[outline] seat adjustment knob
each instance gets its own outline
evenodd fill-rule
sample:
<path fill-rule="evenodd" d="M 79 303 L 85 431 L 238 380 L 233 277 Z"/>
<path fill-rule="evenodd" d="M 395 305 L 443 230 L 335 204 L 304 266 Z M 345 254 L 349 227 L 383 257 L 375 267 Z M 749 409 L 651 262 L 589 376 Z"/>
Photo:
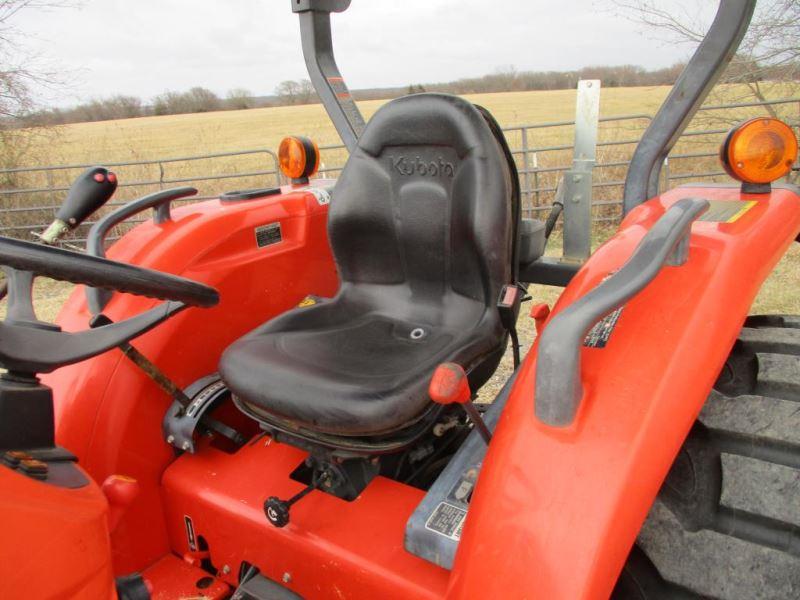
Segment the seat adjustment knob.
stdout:
<path fill-rule="evenodd" d="M 326 485 L 326 483 L 331 481 L 331 477 L 329 471 L 322 471 L 313 475 L 311 483 L 305 488 L 286 501 L 271 495 L 264 504 L 264 511 L 269 522 L 276 527 L 281 528 L 287 525 L 290 520 L 290 507 L 314 490 Z"/>

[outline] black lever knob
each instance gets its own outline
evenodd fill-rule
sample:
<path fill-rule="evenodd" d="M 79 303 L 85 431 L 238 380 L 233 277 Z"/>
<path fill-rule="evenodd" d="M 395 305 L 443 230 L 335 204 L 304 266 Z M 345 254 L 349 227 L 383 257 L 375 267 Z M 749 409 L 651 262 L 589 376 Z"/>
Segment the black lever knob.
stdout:
<path fill-rule="evenodd" d="M 117 188 L 118 183 L 116 174 L 101 165 L 86 170 L 73 182 L 53 222 L 41 236 L 42 241 L 51 245 L 67 232 L 76 228 L 92 214 L 106 203 L 113 195 Z"/>
<path fill-rule="evenodd" d="M 286 501 L 274 496 L 270 496 L 264 504 L 264 511 L 270 523 L 276 527 L 281 528 L 288 524 L 290 519 L 289 511 L 290 509 L 290 504 Z"/>
<path fill-rule="evenodd" d="M 305 488 L 288 500 L 281 500 L 279 497 L 271 496 L 264 502 L 264 511 L 270 523 L 276 527 L 281 528 L 288 524 L 290 520 L 290 510 L 291 506 L 322 485 L 327 481 L 331 481 L 331 473 L 326 470 L 314 471 L 311 483 Z"/>

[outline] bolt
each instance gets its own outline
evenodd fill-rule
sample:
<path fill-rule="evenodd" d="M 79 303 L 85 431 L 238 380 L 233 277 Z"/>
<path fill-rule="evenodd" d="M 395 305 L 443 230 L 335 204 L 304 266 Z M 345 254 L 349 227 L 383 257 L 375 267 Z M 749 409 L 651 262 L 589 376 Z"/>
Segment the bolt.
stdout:
<path fill-rule="evenodd" d="M 172 444 L 174 441 L 174 435 L 169 435 L 166 440 L 168 442 L 166 443 Z"/>
<path fill-rule="evenodd" d="M 182 450 L 184 450 L 185 451 L 190 449 L 191 445 L 191 443 L 187 440 L 188 441 L 184 441 L 182 445 Z"/>
<path fill-rule="evenodd" d="M 287 572 L 285 572 L 282 577 L 282 581 L 286 584 L 290 583 L 292 580 L 291 574 Z"/>
<path fill-rule="evenodd" d="M 230 573 L 231 569 L 229 565 L 225 564 L 221 569 L 222 573 L 226 575 Z"/>

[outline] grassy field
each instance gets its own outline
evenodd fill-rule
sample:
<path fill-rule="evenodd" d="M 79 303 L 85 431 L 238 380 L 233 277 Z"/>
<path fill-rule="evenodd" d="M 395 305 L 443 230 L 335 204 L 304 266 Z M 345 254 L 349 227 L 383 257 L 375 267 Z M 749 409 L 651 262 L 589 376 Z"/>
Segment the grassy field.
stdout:
<path fill-rule="evenodd" d="M 249 148 L 276 148 L 281 138 L 288 134 L 308 134 L 321 145 L 340 144 L 339 138 L 320 104 L 197 114 L 166 116 L 69 125 L 60 127 L 53 143 L 35 153 L 37 163 L 44 159 L 47 164 L 136 160 L 176 157 L 203 153 L 233 151 Z M 465 96 L 469 100 L 488 108 L 504 127 L 574 119 L 576 91 L 572 90 L 547 91 L 496 93 Z M 629 114 L 654 114 L 669 91 L 667 86 L 660 87 L 606 88 L 601 91 L 601 114 L 605 116 Z M 571 137 L 570 128 L 557 128 L 541 133 L 536 143 L 562 142 Z M 768 94 L 771 99 L 796 95 L 799 85 L 789 83 L 770 87 Z M 385 101 L 367 101 L 358 104 L 367 120 Z M 740 97 L 740 90 L 732 89 L 729 94 L 723 92 L 722 97 Z"/>
<path fill-rule="evenodd" d="M 141 118 L 124 120 L 68 125 L 58 128 L 56 140 L 43 152 L 36 152 L 37 162 L 43 159 L 50 164 L 81 162 L 138 160 L 159 157 L 163 158 L 264 147 L 276 149 L 281 138 L 288 134 L 309 135 L 321 145 L 339 144 L 340 140 L 320 104 L 210 113 Z M 489 109 L 503 126 L 574 119 L 576 91 L 572 90 L 504 93 L 472 95 L 466 98 Z M 604 115 L 639 113 L 653 114 L 668 93 L 669 87 L 646 88 L 611 88 L 602 90 L 601 103 Z M 385 101 L 366 101 L 358 104 L 367 120 Z M 560 138 L 562 132 L 555 132 L 555 138 L 549 137 L 548 142 Z"/>

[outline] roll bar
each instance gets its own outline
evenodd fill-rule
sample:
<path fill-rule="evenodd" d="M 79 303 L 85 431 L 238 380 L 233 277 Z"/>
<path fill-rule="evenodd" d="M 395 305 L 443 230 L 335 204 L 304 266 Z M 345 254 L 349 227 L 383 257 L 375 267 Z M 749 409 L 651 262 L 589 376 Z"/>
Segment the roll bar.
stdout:
<path fill-rule="evenodd" d="M 709 30 L 639 142 L 632 158 L 625 183 L 623 211 L 626 215 L 633 207 L 658 194 L 658 183 L 663 162 L 697 110 L 735 53 L 750 23 L 757 0 L 721 0 L 714 20 Z M 292 11 L 299 14 L 303 53 L 310 78 L 321 101 L 348 150 L 353 150 L 366 124 L 338 70 L 333 53 L 329 13 L 346 11 L 352 0 L 292 0 Z"/>
<path fill-rule="evenodd" d="M 292 11 L 299 14 L 302 49 L 307 69 L 312 83 L 322 103 L 349 152 L 353 151 L 365 126 L 365 122 L 350 93 L 340 73 L 333 54 L 330 16 L 330 12 L 342 12 L 348 8 L 351 0 L 292 0 Z"/>
<path fill-rule="evenodd" d="M 623 215 L 646 200 L 658 194 L 660 172 L 665 159 L 735 53 L 750 23 L 756 4 L 756 0 L 721 0 L 716 16 L 709 30 L 648 127 L 637 146 L 629 166 L 624 189 Z"/>

